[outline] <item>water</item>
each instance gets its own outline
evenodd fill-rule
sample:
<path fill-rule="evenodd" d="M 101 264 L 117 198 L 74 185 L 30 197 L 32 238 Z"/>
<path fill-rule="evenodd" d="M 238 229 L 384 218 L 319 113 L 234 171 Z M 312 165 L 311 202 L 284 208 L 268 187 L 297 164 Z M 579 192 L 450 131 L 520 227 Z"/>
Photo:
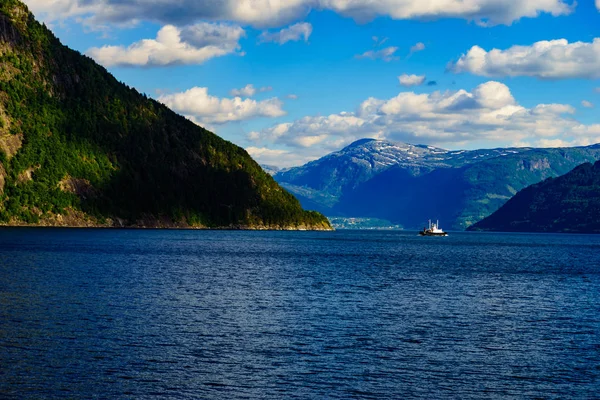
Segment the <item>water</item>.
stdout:
<path fill-rule="evenodd" d="M 5 229 L 0 230 L 0 398 L 137 398 L 270 399 L 509 398 L 600 398 L 600 236 L 452 233 L 448 238 L 421 238 L 410 232 L 237 232 Z"/>

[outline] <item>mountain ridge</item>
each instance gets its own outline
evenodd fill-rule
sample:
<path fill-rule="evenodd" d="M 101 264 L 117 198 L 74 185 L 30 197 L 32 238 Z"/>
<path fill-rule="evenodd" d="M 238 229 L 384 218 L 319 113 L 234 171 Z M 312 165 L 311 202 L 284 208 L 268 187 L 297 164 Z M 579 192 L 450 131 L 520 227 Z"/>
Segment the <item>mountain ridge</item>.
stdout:
<path fill-rule="evenodd" d="M 511 197 L 525 187 L 549 177 L 562 175 L 581 163 L 600 159 L 600 145 L 568 148 L 503 148 L 472 150 L 447 150 L 425 145 L 414 145 L 377 140 L 360 140 L 341 150 L 327 155 L 300 167 L 288 169 L 273 176 L 281 185 L 296 195 L 302 203 L 333 217 L 381 218 L 409 228 L 418 228 L 430 218 L 443 220 L 445 226 L 454 229 L 464 229 L 494 212 Z"/>

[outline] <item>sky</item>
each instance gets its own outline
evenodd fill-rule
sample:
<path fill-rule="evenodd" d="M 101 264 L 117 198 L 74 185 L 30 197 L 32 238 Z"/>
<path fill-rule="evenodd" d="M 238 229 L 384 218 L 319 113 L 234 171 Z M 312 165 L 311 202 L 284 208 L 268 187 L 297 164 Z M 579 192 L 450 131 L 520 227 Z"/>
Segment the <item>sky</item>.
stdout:
<path fill-rule="evenodd" d="M 300 0 L 24 0 L 33 13 L 53 31 L 64 44 L 91 57 L 121 80 L 220 136 L 246 149 L 260 163 L 282 167 L 297 166 L 325 155 L 364 137 L 455 149 L 471 149 L 517 146 L 555 147 L 589 145 L 600 141 L 600 0 Z"/>

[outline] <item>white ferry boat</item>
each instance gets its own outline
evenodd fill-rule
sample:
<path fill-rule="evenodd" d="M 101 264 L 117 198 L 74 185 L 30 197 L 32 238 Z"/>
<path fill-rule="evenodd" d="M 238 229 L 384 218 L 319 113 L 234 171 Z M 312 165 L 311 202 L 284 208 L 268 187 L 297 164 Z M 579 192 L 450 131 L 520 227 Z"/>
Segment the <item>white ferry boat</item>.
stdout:
<path fill-rule="evenodd" d="M 442 230 L 439 226 L 439 219 L 436 223 L 432 223 L 430 219 L 429 222 L 429 228 L 423 228 L 423 229 L 419 234 L 419 235 L 424 236 L 448 236 L 448 234 Z"/>

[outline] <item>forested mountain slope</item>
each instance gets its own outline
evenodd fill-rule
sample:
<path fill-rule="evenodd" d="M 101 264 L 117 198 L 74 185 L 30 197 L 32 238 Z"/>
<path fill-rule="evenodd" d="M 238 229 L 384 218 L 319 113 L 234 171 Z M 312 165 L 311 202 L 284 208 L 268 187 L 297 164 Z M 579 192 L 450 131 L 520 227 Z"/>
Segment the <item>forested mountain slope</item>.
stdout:
<path fill-rule="evenodd" d="M 36 21 L 25 5 L 16 0 L 3 0 L 0 4 L 0 224 L 72 225 L 83 226 L 165 226 L 277 228 L 330 228 L 327 220 L 318 213 L 304 211 L 297 200 L 280 186 L 242 149 L 201 128 L 155 101 L 119 82 L 93 60 L 63 46 L 47 28 Z"/>
<path fill-rule="evenodd" d="M 581 165 L 570 172 L 557 178 L 550 178 L 540 183 L 528 187 L 518 193 L 502 207 L 490 216 L 470 228 L 474 230 L 533 232 L 565 232 L 600 233 L 600 161 L 594 164 L 588 163 Z"/>

